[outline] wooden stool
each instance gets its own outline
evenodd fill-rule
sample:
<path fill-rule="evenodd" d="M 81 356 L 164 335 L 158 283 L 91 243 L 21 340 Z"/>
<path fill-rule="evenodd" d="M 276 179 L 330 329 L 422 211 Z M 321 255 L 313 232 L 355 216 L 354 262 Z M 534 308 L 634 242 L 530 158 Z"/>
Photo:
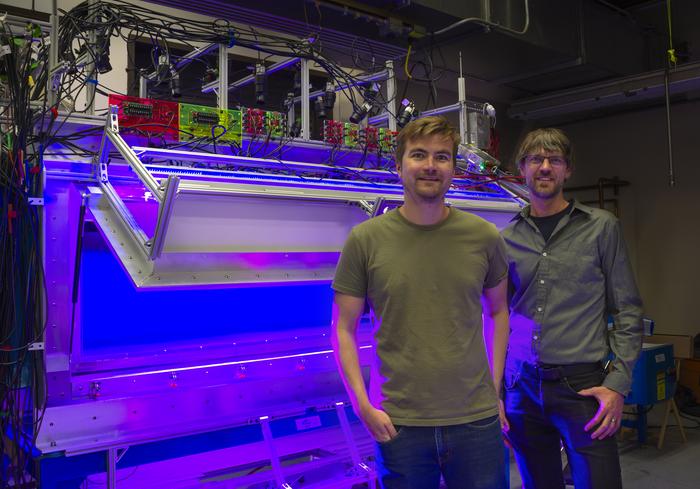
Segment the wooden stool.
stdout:
<path fill-rule="evenodd" d="M 668 424 L 669 415 L 672 410 L 679 428 L 683 442 L 687 442 L 687 439 L 682 422 L 679 411 L 673 396 L 670 397 L 670 398 L 662 402 L 665 411 L 663 420 L 659 434 L 657 449 L 661 449 L 663 445 Z M 675 360 L 677 383 L 680 376 L 680 359 Z"/>

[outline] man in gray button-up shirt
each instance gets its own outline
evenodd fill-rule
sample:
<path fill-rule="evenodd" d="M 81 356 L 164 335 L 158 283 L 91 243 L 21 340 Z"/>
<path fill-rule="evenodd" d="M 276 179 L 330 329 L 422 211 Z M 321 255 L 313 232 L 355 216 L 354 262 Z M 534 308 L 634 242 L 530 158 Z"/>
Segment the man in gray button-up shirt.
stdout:
<path fill-rule="evenodd" d="M 531 201 L 503 232 L 509 257 L 511 332 L 504 379 L 506 412 L 511 427 L 508 435 L 513 445 L 524 484 L 528 489 L 565 487 L 560 468 L 560 440 L 565 444 L 576 488 L 621 488 L 619 461 L 614 435 L 620 425 L 624 398 L 630 387 L 633 367 L 641 347 L 641 304 L 618 220 L 608 212 L 565 200 L 562 187 L 573 171 L 571 144 L 562 130 L 548 128 L 530 132 L 521 145 L 516 160 L 530 191 Z M 604 373 L 601 365 L 613 352 L 614 356 L 610 369 Z M 608 328 L 608 318 L 613 320 L 613 328 Z"/>

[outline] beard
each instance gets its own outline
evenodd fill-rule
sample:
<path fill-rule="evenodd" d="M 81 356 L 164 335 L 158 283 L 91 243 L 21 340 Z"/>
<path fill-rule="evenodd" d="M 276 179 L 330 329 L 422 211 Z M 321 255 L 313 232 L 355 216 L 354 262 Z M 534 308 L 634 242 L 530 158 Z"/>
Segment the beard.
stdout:
<path fill-rule="evenodd" d="M 427 184 L 419 180 L 414 180 L 413 186 L 409 188 L 404 183 L 404 192 L 412 195 L 416 201 L 427 203 L 434 203 L 442 200 L 449 189 L 450 182 L 438 181 L 431 184 Z"/>
<path fill-rule="evenodd" d="M 544 199 L 553 198 L 560 194 L 564 186 L 564 182 L 557 182 L 553 181 L 546 185 L 541 185 L 534 177 L 528 184 L 529 191 L 539 198 Z"/>

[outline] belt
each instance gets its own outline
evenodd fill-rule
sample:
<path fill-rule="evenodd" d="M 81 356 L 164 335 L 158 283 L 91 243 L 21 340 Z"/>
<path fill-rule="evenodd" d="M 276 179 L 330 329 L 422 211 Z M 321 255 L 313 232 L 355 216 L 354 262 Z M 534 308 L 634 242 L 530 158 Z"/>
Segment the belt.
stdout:
<path fill-rule="evenodd" d="M 603 370 L 603 366 L 601 362 L 596 362 L 592 363 L 582 363 L 563 365 L 539 364 L 533 366 L 539 375 L 540 379 L 546 381 L 556 381 L 567 377 L 592 373 L 597 371 L 599 372 Z"/>

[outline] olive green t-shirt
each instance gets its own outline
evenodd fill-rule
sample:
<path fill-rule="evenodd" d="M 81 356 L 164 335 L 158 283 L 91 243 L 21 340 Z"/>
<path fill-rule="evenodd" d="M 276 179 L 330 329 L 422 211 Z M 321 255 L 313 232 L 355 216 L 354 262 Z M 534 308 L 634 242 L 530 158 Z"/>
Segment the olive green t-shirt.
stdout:
<path fill-rule="evenodd" d="M 370 372 L 369 396 L 373 405 L 387 412 L 394 424 L 412 426 L 441 426 L 471 422 L 497 414 L 497 398 L 490 373 L 484 344 L 481 300 L 483 289 L 494 287 L 508 275 L 505 248 L 496 226 L 477 216 L 451 208 L 448 217 L 438 224 L 426 226 L 412 224 L 395 209 L 355 227 L 350 234 L 340 257 L 332 287 L 337 292 L 358 297 L 367 297 L 375 314 L 374 335 L 376 356 Z"/>

